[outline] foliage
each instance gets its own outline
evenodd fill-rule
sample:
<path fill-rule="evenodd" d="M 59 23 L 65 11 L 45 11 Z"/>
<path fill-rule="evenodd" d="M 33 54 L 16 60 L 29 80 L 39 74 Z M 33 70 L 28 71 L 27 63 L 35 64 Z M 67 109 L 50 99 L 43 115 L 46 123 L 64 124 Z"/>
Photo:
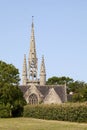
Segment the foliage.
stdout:
<path fill-rule="evenodd" d="M 28 105 L 24 107 L 24 117 L 30 117 L 42 119 L 56 120 L 65 121 L 80 122 L 87 122 L 87 104 L 85 103 L 72 103 L 70 104 L 54 105 L 55 104 L 47 105 Z"/>
<path fill-rule="evenodd" d="M 23 97 L 23 93 L 21 91 L 18 86 L 19 84 L 20 79 L 19 78 L 19 74 L 18 69 L 15 68 L 12 64 L 8 64 L 4 62 L 0 61 L 0 104 L 2 104 L 7 110 L 7 106 L 9 108 L 10 112 L 10 116 L 17 116 L 19 115 L 21 116 L 23 112 L 23 106 L 25 105 L 25 101 Z M 19 113 L 20 110 L 20 114 Z"/>
<path fill-rule="evenodd" d="M 49 78 L 47 82 L 46 83 L 47 85 L 51 85 L 64 84 L 64 83 L 68 84 L 73 82 L 73 79 L 68 77 L 62 76 L 64 77 L 58 77 L 54 76 L 54 77 Z"/>
<path fill-rule="evenodd" d="M 18 69 L 14 68 L 16 67 L 11 64 L 8 64 L 2 61 L 0 61 L 0 87 L 3 87 L 4 84 L 17 85 L 19 84 L 20 79 L 19 78 L 19 74 Z"/>
<path fill-rule="evenodd" d="M 6 118 L 10 117 L 10 111 L 8 107 L 9 106 L 5 106 L 0 104 L 0 118 Z"/>

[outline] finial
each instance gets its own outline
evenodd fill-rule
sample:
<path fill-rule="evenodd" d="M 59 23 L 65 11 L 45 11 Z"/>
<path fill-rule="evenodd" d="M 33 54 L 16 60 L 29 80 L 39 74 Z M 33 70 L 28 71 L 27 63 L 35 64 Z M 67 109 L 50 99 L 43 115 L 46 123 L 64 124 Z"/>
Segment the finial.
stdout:
<path fill-rule="evenodd" d="M 42 55 L 42 59 L 44 59 L 44 55 Z"/>
<path fill-rule="evenodd" d="M 24 58 L 26 58 L 26 54 L 24 54 Z"/>
<path fill-rule="evenodd" d="M 33 23 L 34 16 L 32 16 L 32 21 Z"/>
<path fill-rule="evenodd" d="M 32 26 L 33 28 L 33 24 L 34 16 L 32 16 Z"/>

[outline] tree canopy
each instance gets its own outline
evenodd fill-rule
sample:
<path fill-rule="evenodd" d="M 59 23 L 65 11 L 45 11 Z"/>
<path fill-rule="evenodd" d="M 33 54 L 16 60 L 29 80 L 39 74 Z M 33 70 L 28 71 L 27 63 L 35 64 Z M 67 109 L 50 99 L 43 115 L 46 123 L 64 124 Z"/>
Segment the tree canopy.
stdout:
<path fill-rule="evenodd" d="M 6 83 L 7 84 L 14 85 L 18 85 L 20 80 L 19 77 L 19 73 L 18 69 L 14 68 L 16 67 L 11 64 L 8 64 L 2 61 L 0 61 L 0 87 L 1 87 Z"/>
<path fill-rule="evenodd" d="M 11 113 L 9 114 L 12 116 L 17 116 L 22 114 L 23 106 L 25 103 L 25 101 L 23 97 L 23 93 L 21 91 L 18 86 L 19 86 L 19 81 L 20 81 L 18 68 L 17 70 L 14 65 L 5 63 L 6 62 L 0 61 L 0 104 L 2 104 L 7 107 L 8 106 L 10 110 Z"/>
<path fill-rule="evenodd" d="M 58 77 L 54 76 L 54 77 L 49 78 L 46 83 L 46 84 L 50 85 L 63 84 L 66 82 L 66 84 L 68 84 L 74 81 L 72 78 L 67 77 L 63 76 L 64 77 Z"/>

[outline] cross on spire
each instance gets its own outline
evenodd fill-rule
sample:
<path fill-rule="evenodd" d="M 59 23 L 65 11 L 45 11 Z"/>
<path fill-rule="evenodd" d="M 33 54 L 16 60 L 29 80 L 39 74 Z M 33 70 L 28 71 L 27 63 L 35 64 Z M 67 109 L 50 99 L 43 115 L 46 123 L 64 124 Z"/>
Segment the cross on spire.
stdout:
<path fill-rule="evenodd" d="M 32 28 L 34 25 L 33 26 L 34 16 L 32 16 Z"/>

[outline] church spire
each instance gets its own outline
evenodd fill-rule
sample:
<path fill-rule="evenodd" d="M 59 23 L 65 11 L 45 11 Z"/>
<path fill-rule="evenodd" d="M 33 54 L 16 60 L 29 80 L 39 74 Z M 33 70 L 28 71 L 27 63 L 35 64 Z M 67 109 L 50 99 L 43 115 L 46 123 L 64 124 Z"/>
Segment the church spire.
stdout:
<path fill-rule="evenodd" d="M 43 74 L 47 73 L 45 71 L 45 65 L 44 60 L 44 56 L 42 56 L 42 60 L 40 73 L 45 73 Z"/>
<path fill-rule="evenodd" d="M 26 85 L 27 81 L 27 68 L 26 59 L 26 55 L 24 53 L 24 59 L 23 66 L 22 79 L 22 85 Z"/>
<path fill-rule="evenodd" d="M 42 60 L 40 72 L 40 85 L 45 85 L 46 83 L 46 73 L 44 60 L 44 56 L 42 56 Z"/>
<path fill-rule="evenodd" d="M 33 81 L 36 80 L 37 80 L 37 62 L 36 51 L 35 42 L 34 29 L 33 16 L 32 17 L 32 22 L 31 33 L 30 46 L 29 56 L 28 63 L 28 67 L 29 71 L 28 69 L 29 80 Z"/>

